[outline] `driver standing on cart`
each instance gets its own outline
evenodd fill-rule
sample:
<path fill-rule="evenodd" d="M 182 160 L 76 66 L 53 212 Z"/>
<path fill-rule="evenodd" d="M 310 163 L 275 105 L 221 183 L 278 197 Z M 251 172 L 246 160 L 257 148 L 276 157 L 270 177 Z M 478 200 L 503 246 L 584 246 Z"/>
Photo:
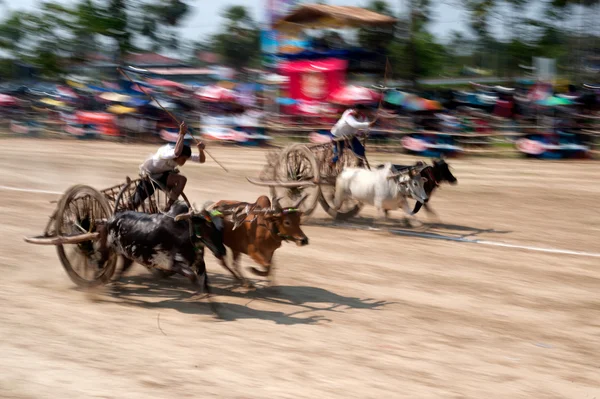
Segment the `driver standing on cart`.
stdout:
<path fill-rule="evenodd" d="M 347 138 L 351 137 L 350 141 L 351 149 L 359 158 L 359 166 L 362 166 L 365 155 L 365 148 L 356 135 L 360 130 L 366 130 L 376 122 L 376 118 L 371 121 L 367 120 L 373 113 L 371 108 L 365 105 L 360 104 L 355 107 L 346 110 L 338 121 L 331 130 L 331 135 L 334 139 Z M 342 140 L 338 142 L 334 142 L 334 146 L 333 150 L 334 156 L 331 162 L 333 167 L 338 161 L 343 152 L 347 140 Z"/>
<path fill-rule="evenodd" d="M 197 145 L 199 155 L 193 155 L 190 146 L 184 144 L 184 139 L 187 129 L 185 122 L 181 122 L 180 126 L 178 138 L 175 145 L 167 144 L 159 148 L 156 153 L 147 158 L 140 166 L 140 176 L 149 178 L 140 181 L 136 189 L 133 200 L 134 209 L 138 207 L 144 200 L 154 193 L 155 187 L 164 191 L 165 189 L 169 199 L 164 211 L 168 212 L 170 208 L 183 192 L 187 178 L 179 173 L 178 166 L 183 166 L 189 158 L 194 162 L 203 163 L 206 161 L 204 150 L 205 146 L 201 141 Z"/>

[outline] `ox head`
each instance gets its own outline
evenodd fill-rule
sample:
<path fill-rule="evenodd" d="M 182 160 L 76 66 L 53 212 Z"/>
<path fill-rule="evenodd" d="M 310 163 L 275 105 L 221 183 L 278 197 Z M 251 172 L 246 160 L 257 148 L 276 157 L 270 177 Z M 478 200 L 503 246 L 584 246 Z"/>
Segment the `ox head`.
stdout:
<path fill-rule="evenodd" d="M 428 197 L 424 187 L 425 182 L 427 182 L 427 178 L 421 176 L 420 171 L 416 169 L 412 169 L 409 173 L 410 178 L 407 182 L 408 189 L 410 194 L 413 199 L 422 203 L 426 201 Z"/>
<path fill-rule="evenodd" d="M 299 246 L 303 246 L 308 245 L 309 240 L 300 227 L 302 213 L 298 208 L 303 201 L 308 197 L 304 196 L 291 207 L 281 207 L 278 199 L 274 197 L 272 206 L 266 209 L 251 211 L 251 213 L 258 214 L 262 214 L 270 226 L 271 233 L 286 241 L 294 241 Z M 265 277 L 269 275 L 271 270 L 270 267 L 265 271 L 251 267 L 252 272 L 257 275 Z"/>
<path fill-rule="evenodd" d="M 388 178 L 395 179 L 399 192 L 404 191 L 414 199 L 419 202 L 423 203 L 429 198 L 425 190 L 424 185 L 428 178 L 422 177 L 420 173 L 421 169 L 413 167 L 407 171 L 390 175 Z"/>
<path fill-rule="evenodd" d="M 434 160 L 433 167 L 436 178 L 439 182 L 443 181 L 447 181 L 453 185 L 457 184 L 457 180 L 450 170 L 449 166 L 443 158 L 438 160 Z"/>
<path fill-rule="evenodd" d="M 278 199 L 274 197 L 273 201 L 272 208 L 265 213 L 265 218 L 274 225 L 274 229 L 279 237 L 287 241 L 293 241 L 299 246 L 303 246 L 308 245 L 309 240 L 300 227 L 302 213 L 298 208 L 307 197 L 308 196 L 302 196 L 295 204 L 290 207 L 281 207 Z"/>
<path fill-rule="evenodd" d="M 184 220 L 188 220 L 191 224 L 192 233 L 210 249 L 216 257 L 220 259 L 227 255 L 223 239 L 223 229 L 224 227 L 223 216 L 219 211 L 213 210 L 208 210 L 206 204 L 201 210 L 180 214 L 175 217 L 176 222 Z"/>

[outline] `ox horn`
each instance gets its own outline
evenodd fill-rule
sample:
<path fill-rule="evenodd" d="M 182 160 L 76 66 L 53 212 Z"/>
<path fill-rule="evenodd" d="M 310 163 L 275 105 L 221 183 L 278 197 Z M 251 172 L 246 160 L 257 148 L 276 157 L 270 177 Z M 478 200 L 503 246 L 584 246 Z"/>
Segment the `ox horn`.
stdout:
<path fill-rule="evenodd" d="M 414 177 L 420 174 L 420 170 L 416 170 L 418 169 L 416 167 L 409 169 L 409 175 L 410 177 Z"/>
<path fill-rule="evenodd" d="M 394 173 L 387 176 L 388 179 L 394 179 L 401 176 L 405 176 L 406 175 L 406 171 L 402 171 L 404 172 Z"/>
<path fill-rule="evenodd" d="M 276 211 L 281 211 L 282 209 L 282 208 L 279 201 L 282 197 L 273 197 L 272 204 L 273 209 Z"/>
<path fill-rule="evenodd" d="M 308 194 L 306 194 L 296 202 L 292 207 L 293 208 L 297 208 L 308 198 Z"/>
<path fill-rule="evenodd" d="M 266 214 L 275 212 L 274 209 L 257 209 L 249 212 L 249 214 L 257 215 L 260 214 Z"/>
<path fill-rule="evenodd" d="M 176 216 L 175 216 L 174 220 L 177 222 L 184 220 L 188 220 L 192 218 L 193 214 L 192 212 L 189 212 L 184 214 L 180 214 Z"/>
<path fill-rule="evenodd" d="M 309 186 L 313 186 L 316 184 L 312 181 L 292 181 L 288 182 L 270 181 L 264 181 L 253 179 L 246 177 L 247 181 L 254 185 L 270 187 L 286 187 L 293 188 Z"/>

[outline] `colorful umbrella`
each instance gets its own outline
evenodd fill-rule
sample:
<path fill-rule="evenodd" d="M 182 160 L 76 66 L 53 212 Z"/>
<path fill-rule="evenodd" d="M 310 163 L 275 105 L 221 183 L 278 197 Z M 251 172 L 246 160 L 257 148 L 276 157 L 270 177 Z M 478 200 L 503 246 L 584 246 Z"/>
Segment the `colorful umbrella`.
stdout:
<path fill-rule="evenodd" d="M 387 93 L 384 98 L 384 101 L 390 104 L 396 105 L 399 106 L 403 104 L 408 94 L 395 90 Z"/>
<path fill-rule="evenodd" d="M 231 90 L 236 86 L 236 83 L 231 81 L 226 80 L 222 80 L 218 82 L 217 83 L 216 85 L 222 88 L 228 89 Z"/>
<path fill-rule="evenodd" d="M 121 94 L 112 92 L 108 92 L 100 95 L 98 96 L 102 99 L 113 102 L 125 102 L 130 101 L 131 97 Z"/>
<path fill-rule="evenodd" d="M 292 98 L 281 97 L 277 97 L 279 98 L 276 98 L 276 103 L 281 105 L 285 105 L 287 106 L 296 104 L 298 101 Z"/>
<path fill-rule="evenodd" d="M 107 111 L 116 114 L 120 115 L 123 114 L 127 114 L 132 113 L 136 111 L 136 108 L 121 106 L 123 105 L 114 105 L 107 108 Z"/>
<path fill-rule="evenodd" d="M 553 96 L 551 96 L 544 99 L 536 101 L 536 104 L 544 106 L 552 107 L 557 106 L 565 106 L 572 105 L 573 101 L 569 99 Z"/>
<path fill-rule="evenodd" d="M 58 86 L 56 89 L 59 96 L 69 98 L 74 98 L 72 99 L 78 98 L 78 95 L 70 88 L 66 86 Z"/>
<path fill-rule="evenodd" d="M 174 88 L 181 88 L 184 86 L 183 85 L 177 82 L 171 81 L 166 79 L 162 79 L 158 78 L 159 79 L 148 79 L 147 82 L 148 84 L 159 87 Z"/>
<path fill-rule="evenodd" d="M 235 102 L 236 98 L 235 92 L 231 90 L 218 86 L 205 86 L 196 91 L 195 95 L 202 101 L 217 103 L 230 102 Z"/>
<path fill-rule="evenodd" d="M 422 111 L 427 111 L 440 110 L 443 108 L 439 102 L 422 98 L 415 96 L 411 96 L 407 98 L 403 106 L 406 110 L 415 112 Z"/>
<path fill-rule="evenodd" d="M 2 94 L 0 94 L 0 106 L 13 106 L 17 105 L 17 101 L 16 98 L 13 97 L 8 95 Z"/>
<path fill-rule="evenodd" d="M 364 104 L 376 104 L 380 98 L 380 94 L 374 91 L 364 87 L 350 85 L 341 88 L 335 91 L 329 96 L 328 101 L 332 103 L 349 106 L 349 105 Z"/>
<path fill-rule="evenodd" d="M 333 113 L 336 110 L 328 104 L 323 102 L 315 101 L 309 101 L 299 100 L 294 107 L 295 114 L 320 116 Z"/>
<path fill-rule="evenodd" d="M 156 108 L 163 109 L 163 108 L 172 110 L 177 108 L 176 104 L 172 102 L 167 100 L 162 99 L 157 102 L 156 100 L 152 100 L 149 104 L 155 107 Z"/>
<path fill-rule="evenodd" d="M 152 101 L 151 100 L 144 98 L 137 98 L 133 97 L 130 101 L 126 102 L 125 105 L 131 107 L 139 107 L 144 106 L 150 103 Z"/>
<path fill-rule="evenodd" d="M 58 107 L 62 107 L 66 105 L 64 102 L 51 98 L 45 98 L 41 100 L 40 101 L 40 102 L 46 105 L 48 105 Z"/>
<path fill-rule="evenodd" d="M 74 80 L 67 79 L 66 82 L 69 86 L 79 89 L 84 89 L 86 86 L 81 82 Z"/>

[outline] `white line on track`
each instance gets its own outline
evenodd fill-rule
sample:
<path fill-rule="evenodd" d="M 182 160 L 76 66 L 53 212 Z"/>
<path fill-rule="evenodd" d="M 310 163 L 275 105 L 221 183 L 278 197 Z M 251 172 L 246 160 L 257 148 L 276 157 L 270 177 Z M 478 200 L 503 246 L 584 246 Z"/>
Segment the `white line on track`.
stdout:
<path fill-rule="evenodd" d="M 0 190 L 10 191 L 25 192 L 35 193 L 46 194 L 60 195 L 63 194 L 62 192 L 46 190 L 31 189 L 6 186 L 0 185 Z"/>
<path fill-rule="evenodd" d="M 438 234 L 423 233 L 404 230 L 390 230 L 390 232 L 394 234 L 418 237 L 429 238 L 451 241 L 477 244 L 525 250 L 539 252 L 591 257 L 600 257 L 600 253 L 568 250 L 556 248 L 550 248 L 538 247 L 526 245 L 505 243 L 485 240 L 470 239 L 459 237 L 454 237 Z"/>
<path fill-rule="evenodd" d="M 460 237 L 454 237 L 445 235 L 428 233 L 417 232 L 406 230 L 390 230 L 391 233 L 399 235 L 436 239 L 449 241 L 469 243 L 509 248 L 526 250 L 530 251 L 589 257 L 600 257 L 600 253 L 577 251 L 555 248 L 547 248 L 516 244 L 505 243 L 492 241 L 471 239 Z M 31 189 L 6 186 L 0 185 L 0 190 L 11 191 L 37 193 L 59 195 L 63 194 L 62 192 L 46 190 Z M 380 231 L 382 229 L 376 228 L 368 227 L 364 230 Z M 360 228 L 360 227 L 349 225 L 339 225 L 342 227 Z"/>
<path fill-rule="evenodd" d="M 577 251 L 561 249 L 553 248 L 545 248 L 513 244 L 498 242 L 483 240 L 477 240 L 476 243 L 479 244 L 494 246 L 510 248 L 521 249 L 540 252 L 552 253 L 570 255 L 592 257 L 600 257 L 600 253 L 587 252 L 581 251 Z"/>

